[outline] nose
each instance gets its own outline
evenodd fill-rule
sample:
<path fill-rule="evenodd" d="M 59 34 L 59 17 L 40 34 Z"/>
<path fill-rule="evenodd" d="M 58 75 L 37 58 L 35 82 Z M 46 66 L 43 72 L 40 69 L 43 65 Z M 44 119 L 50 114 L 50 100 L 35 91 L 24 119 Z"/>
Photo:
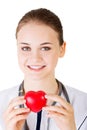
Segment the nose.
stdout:
<path fill-rule="evenodd" d="M 37 50 L 33 50 L 35 51 L 32 51 L 30 55 L 30 59 L 33 63 L 40 62 L 42 60 L 42 56 L 40 52 Z"/>

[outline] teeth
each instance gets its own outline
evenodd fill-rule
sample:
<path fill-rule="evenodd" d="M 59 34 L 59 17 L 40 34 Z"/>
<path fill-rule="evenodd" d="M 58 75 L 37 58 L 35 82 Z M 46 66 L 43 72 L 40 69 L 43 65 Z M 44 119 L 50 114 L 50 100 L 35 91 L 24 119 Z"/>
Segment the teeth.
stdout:
<path fill-rule="evenodd" d="M 39 69 L 43 66 L 30 66 L 30 68 L 35 69 Z"/>

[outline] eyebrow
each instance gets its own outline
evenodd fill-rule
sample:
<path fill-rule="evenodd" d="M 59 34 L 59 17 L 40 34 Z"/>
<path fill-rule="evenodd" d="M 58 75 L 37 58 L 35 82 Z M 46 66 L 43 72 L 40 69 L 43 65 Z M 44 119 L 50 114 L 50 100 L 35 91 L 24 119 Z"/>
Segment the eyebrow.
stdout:
<path fill-rule="evenodd" d="M 45 43 L 41 43 L 40 45 L 52 44 L 51 42 L 43 42 Z"/>
<path fill-rule="evenodd" d="M 18 43 L 20 44 L 31 45 L 28 43 L 22 42 Z"/>
<path fill-rule="evenodd" d="M 45 42 L 43 43 L 39 44 L 42 45 L 53 44 L 50 42 Z M 29 43 L 21 42 L 20 44 L 31 45 Z"/>

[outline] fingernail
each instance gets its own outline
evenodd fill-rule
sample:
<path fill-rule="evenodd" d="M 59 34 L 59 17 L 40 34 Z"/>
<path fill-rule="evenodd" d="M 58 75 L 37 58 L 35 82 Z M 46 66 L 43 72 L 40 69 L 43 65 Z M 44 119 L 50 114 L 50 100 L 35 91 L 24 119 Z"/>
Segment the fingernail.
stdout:
<path fill-rule="evenodd" d="M 49 96 L 45 95 L 45 99 L 46 98 Z"/>

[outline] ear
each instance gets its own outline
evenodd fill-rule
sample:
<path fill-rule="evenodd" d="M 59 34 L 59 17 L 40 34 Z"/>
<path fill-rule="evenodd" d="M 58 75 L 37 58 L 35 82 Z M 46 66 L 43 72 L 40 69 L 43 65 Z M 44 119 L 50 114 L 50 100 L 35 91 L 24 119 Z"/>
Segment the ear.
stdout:
<path fill-rule="evenodd" d="M 64 43 L 60 46 L 60 52 L 59 56 L 62 57 L 64 56 L 66 47 L 66 42 L 62 42 Z"/>

